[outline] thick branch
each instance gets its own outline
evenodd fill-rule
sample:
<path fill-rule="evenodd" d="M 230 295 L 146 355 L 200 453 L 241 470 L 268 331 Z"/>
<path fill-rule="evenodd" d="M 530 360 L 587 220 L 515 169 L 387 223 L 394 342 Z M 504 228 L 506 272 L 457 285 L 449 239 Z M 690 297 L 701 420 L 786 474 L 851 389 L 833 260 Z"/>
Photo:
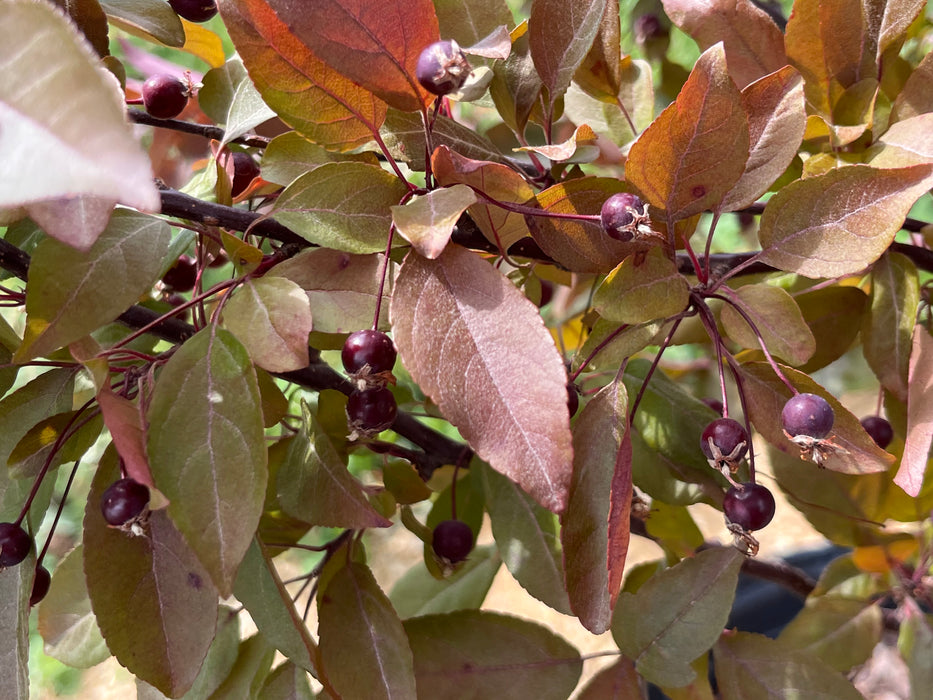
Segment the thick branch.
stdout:
<path fill-rule="evenodd" d="M 225 134 L 224 129 L 211 125 L 199 124 L 182 120 L 172 119 L 158 119 L 139 109 L 128 109 L 127 113 L 130 120 L 138 124 L 164 128 L 220 141 L 223 140 Z M 253 147 L 264 148 L 269 144 L 271 139 L 253 134 L 248 134 L 233 139 L 231 142 Z"/>

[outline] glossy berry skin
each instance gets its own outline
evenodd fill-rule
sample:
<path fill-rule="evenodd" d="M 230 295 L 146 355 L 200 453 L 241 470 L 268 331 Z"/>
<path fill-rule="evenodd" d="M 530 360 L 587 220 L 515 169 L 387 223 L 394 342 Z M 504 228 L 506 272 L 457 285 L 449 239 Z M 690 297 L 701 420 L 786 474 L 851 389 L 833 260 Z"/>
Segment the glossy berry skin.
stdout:
<path fill-rule="evenodd" d="M 184 110 L 188 100 L 188 85 L 178 77 L 168 74 L 158 74 L 147 79 L 142 86 L 142 93 L 143 103 L 147 112 L 152 116 L 159 119 L 167 119 L 176 117 Z"/>
<path fill-rule="evenodd" d="M 186 255 L 182 255 L 162 277 L 162 281 L 165 286 L 176 292 L 187 292 L 192 290 L 196 284 L 197 274 L 197 263 L 193 257 Z"/>
<path fill-rule="evenodd" d="M 218 10 L 217 4 L 215 0 L 169 0 L 170 5 L 177 15 L 192 22 L 199 23 L 207 21 L 217 14 Z"/>
<path fill-rule="evenodd" d="M 241 151 L 234 151 L 232 155 L 234 174 L 232 178 L 232 182 L 231 193 L 234 198 L 240 195 L 260 173 L 260 167 L 249 153 Z"/>
<path fill-rule="evenodd" d="M 817 439 L 821 439 L 827 436 L 833 427 L 834 419 L 834 413 L 832 408 L 825 399 L 814 394 L 804 393 L 795 396 L 788 400 L 782 410 L 782 425 L 787 434 L 793 437 L 801 435 Z"/>
<path fill-rule="evenodd" d="M 363 329 L 350 334 L 343 347 L 341 354 L 341 359 L 344 367 L 348 373 L 354 374 L 362 370 L 368 364 L 372 373 L 380 373 L 392 370 L 396 361 L 397 353 L 392 340 L 382 331 Z"/>
<path fill-rule="evenodd" d="M 701 448 L 707 459 L 714 459 L 715 457 L 709 445 L 709 439 L 712 438 L 714 444 L 722 455 L 727 456 L 731 455 L 742 442 L 746 443 L 733 458 L 737 460 L 746 454 L 749 441 L 748 435 L 744 427 L 738 422 L 729 418 L 721 418 L 713 421 L 705 428 L 701 440 Z"/>
<path fill-rule="evenodd" d="M 568 409 L 570 417 L 573 417 L 577 412 L 579 408 L 579 394 L 576 385 L 572 382 L 567 382 L 568 405 Z"/>
<path fill-rule="evenodd" d="M 892 441 L 894 436 L 894 432 L 890 423 L 883 417 L 876 415 L 871 415 L 860 420 L 862 426 L 880 448 L 885 449 Z"/>
<path fill-rule="evenodd" d="M 724 411 L 724 406 L 721 400 L 712 398 L 705 398 L 700 400 L 714 411 L 720 415 L 722 415 Z"/>
<path fill-rule="evenodd" d="M 644 210 L 644 203 L 638 196 L 630 193 L 622 192 L 613 195 L 606 199 L 601 207 L 600 218 L 602 226 L 607 235 L 617 240 L 624 242 L 631 241 L 634 237 L 634 225 L 636 221 L 636 217 L 642 214 Z"/>
<path fill-rule="evenodd" d="M 40 564 L 36 569 L 31 593 L 29 603 L 30 607 L 34 606 L 43 600 L 46 596 L 49 590 L 51 579 L 50 571 Z"/>
<path fill-rule="evenodd" d="M 457 520 L 444 520 L 435 527 L 432 536 L 432 549 L 439 558 L 445 559 L 453 563 L 457 563 L 466 559 L 473 548 L 473 533 L 471 529 L 465 522 Z"/>
<path fill-rule="evenodd" d="M 723 503 L 724 513 L 730 522 L 740 526 L 746 531 L 760 530 L 770 523 L 775 513 L 775 500 L 770 491 L 764 486 L 754 483 L 744 483 L 741 488 L 731 487 L 725 495 Z"/>
<path fill-rule="evenodd" d="M 449 94 L 459 89 L 466 81 L 472 68 L 455 40 L 442 40 L 428 46 L 420 53 L 416 66 L 416 77 L 418 81 L 428 92 L 440 96 Z"/>
<path fill-rule="evenodd" d="M 0 524 L 0 568 L 18 565 L 26 558 L 32 549 L 33 541 L 29 534 L 21 527 L 13 523 L 5 522 Z"/>
<path fill-rule="evenodd" d="M 397 405 L 394 397 L 390 391 L 384 387 L 374 387 L 355 391 L 349 397 L 346 410 L 351 425 L 361 430 L 374 433 L 387 429 L 393 424 L 397 414 Z"/>
<path fill-rule="evenodd" d="M 116 527 L 121 527 L 139 517 L 145 510 L 149 502 L 150 495 L 148 487 L 130 478 L 124 478 L 115 482 L 108 487 L 101 498 L 101 510 L 104 518 L 109 525 Z"/>

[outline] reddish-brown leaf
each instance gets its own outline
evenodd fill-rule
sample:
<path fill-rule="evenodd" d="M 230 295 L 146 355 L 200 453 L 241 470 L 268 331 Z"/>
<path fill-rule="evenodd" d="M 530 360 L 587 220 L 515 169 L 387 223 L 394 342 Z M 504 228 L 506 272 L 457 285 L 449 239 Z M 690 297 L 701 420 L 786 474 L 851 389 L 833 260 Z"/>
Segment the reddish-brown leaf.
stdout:
<path fill-rule="evenodd" d="M 614 99 L 618 95 L 622 81 L 622 58 L 620 46 L 621 26 L 620 28 L 619 0 L 604 0 L 603 13 L 592 46 L 574 75 L 574 81 L 587 93 L 599 98 Z"/>
<path fill-rule="evenodd" d="M 369 91 L 355 84 L 332 69 L 311 52 L 307 46 L 289 32 L 287 25 L 278 17 L 265 0 L 222 0 L 220 6 L 224 21 L 253 82 L 265 101 L 287 123 L 316 143 L 332 150 L 346 151 L 362 145 L 369 141 L 384 121 L 387 107 Z"/>
<path fill-rule="evenodd" d="M 393 107 L 406 111 L 420 111 L 436 97 L 422 88 L 415 77 L 416 64 L 422 49 L 439 39 L 437 18 L 431 0 L 383 0 L 376 2 L 365 0 L 316 0 L 310 3 L 285 0 L 267 0 L 269 6 L 287 27 L 289 32 L 329 66 L 347 78 L 373 93 Z"/>
<path fill-rule="evenodd" d="M 907 420 L 907 432 L 901 464 L 893 481 L 911 496 L 916 497 L 920 492 L 930 454 L 930 447 L 933 440 L 933 339 L 923 325 L 917 325 L 914 330 L 913 339 L 913 346 L 910 358 L 908 381 Z"/>
<path fill-rule="evenodd" d="M 665 109 L 632 146 L 626 165 L 626 179 L 638 189 L 649 203 L 666 211 L 669 220 L 676 221 L 717 206 L 743 173 L 749 152 L 749 128 L 740 94 L 727 71 L 724 48 L 720 43 L 707 50 L 699 59 L 675 102 Z"/>
<path fill-rule="evenodd" d="M 572 466 L 571 436 L 566 401 L 566 375 L 560 356 L 534 305 L 508 280 L 476 254 L 449 244 L 441 256 L 432 261 L 410 253 L 399 272 L 390 312 L 395 340 L 404 365 L 418 384 L 486 462 L 516 482 L 546 508 L 561 513 L 566 505 Z"/>
<path fill-rule="evenodd" d="M 891 117 L 892 121 L 905 119 L 933 111 L 933 53 L 928 53 L 914 70 L 895 100 Z"/>
<path fill-rule="evenodd" d="M 152 488 L 154 486 L 146 454 L 146 440 L 142 420 L 137 405 L 105 388 L 98 393 L 97 400 L 105 423 L 111 435 L 114 445 L 122 460 L 128 476 Z"/>
<path fill-rule="evenodd" d="M 719 211 L 734 211 L 750 205 L 774 183 L 790 164 L 796 154 L 805 130 L 806 120 L 802 78 L 796 70 L 788 65 L 747 86 L 742 92 L 742 101 L 749 124 L 749 156 L 742 175 L 720 204 Z"/>
<path fill-rule="evenodd" d="M 697 41 L 702 51 L 722 40 L 724 46 L 730 74 L 741 89 L 763 76 L 778 70 L 787 63 L 782 32 L 768 14 L 748 0 L 663 0 L 664 11 L 678 27 Z"/>
<path fill-rule="evenodd" d="M 633 450 L 630 431 L 626 430 L 621 444 L 616 454 L 614 469 L 610 491 L 610 509 L 608 521 L 608 538 L 607 561 L 610 608 L 614 607 L 620 591 L 630 538 L 630 520 L 633 491 L 632 468 Z"/>

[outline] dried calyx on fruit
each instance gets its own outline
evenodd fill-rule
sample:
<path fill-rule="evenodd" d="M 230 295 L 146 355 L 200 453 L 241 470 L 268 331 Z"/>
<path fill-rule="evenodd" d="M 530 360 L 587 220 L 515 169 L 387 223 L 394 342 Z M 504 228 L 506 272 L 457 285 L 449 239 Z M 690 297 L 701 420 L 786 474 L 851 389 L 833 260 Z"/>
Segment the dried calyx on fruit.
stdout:
<path fill-rule="evenodd" d="M 456 91 L 465 83 L 472 69 L 466 57 L 457 42 L 453 40 L 442 40 L 428 46 L 420 53 L 416 66 L 416 76 L 419 83 L 430 93 L 440 96 L 446 95 Z"/>
<path fill-rule="evenodd" d="M 735 545 L 744 552 L 753 556 L 758 553 L 759 543 L 750 533 L 763 528 L 771 522 L 775 513 L 775 500 L 770 491 L 764 486 L 752 482 L 733 485 L 724 496 L 723 507 L 727 526 L 734 537 Z"/>
<path fill-rule="evenodd" d="M 33 541 L 30 535 L 18 524 L 3 521 L 0 525 L 0 569 L 20 564 L 28 555 L 32 549 Z"/>
<path fill-rule="evenodd" d="M 390 427 L 394 422 L 397 415 L 397 406 L 393 393 L 383 386 L 376 386 L 370 388 L 353 391 L 348 400 L 346 410 L 350 432 L 349 439 L 354 440 L 360 437 L 369 437 Z"/>
<path fill-rule="evenodd" d="M 474 541 L 472 529 L 465 522 L 458 520 L 444 520 L 435 527 L 432 534 L 432 549 L 437 557 L 451 564 L 455 564 L 466 559 L 473 548 Z"/>
<path fill-rule="evenodd" d="M 729 481 L 733 483 L 731 475 L 737 472 L 741 462 L 748 450 L 749 438 L 747 431 L 740 423 L 730 418 L 720 418 L 713 421 L 704 429 L 701 439 L 701 449 L 711 467 L 723 473 Z"/>
<path fill-rule="evenodd" d="M 141 535 L 149 515 L 148 505 L 150 498 L 150 493 L 147 486 L 138 482 L 131 478 L 122 478 L 109 486 L 105 491 L 101 499 L 100 505 L 102 514 L 105 520 L 110 526 L 119 528 L 137 535 Z"/>
<path fill-rule="evenodd" d="M 152 116 L 158 119 L 169 119 L 178 116 L 184 109 L 187 104 L 189 93 L 189 87 L 187 83 L 174 75 L 166 74 L 158 74 L 150 77 L 142 85 L 142 98 L 145 109 Z"/>
<path fill-rule="evenodd" d="M 601 207 L 600 216 L 601 225 L 606 234 L 612 238 L 624 242 L 629 242 L 639 238 L 658 237 L 657 233 L 651 228 L 646 204 L 636 195 L 626 192 L 621 192 L 613 195 L 606 199 Z"/>
<path fill-rule="evenodd" d="M 830 436 L 835 418 L 833 409 L 823 397 L 810 393 L 800 393 L 790 398 L 785 404 L 782 410 L 782 426 L 785 436 L 801 448 L 801 458 L 813 461 L 822 468 L 826 459 L 834 454 L 846 452 L 843 448 L 835 444 Z"/>

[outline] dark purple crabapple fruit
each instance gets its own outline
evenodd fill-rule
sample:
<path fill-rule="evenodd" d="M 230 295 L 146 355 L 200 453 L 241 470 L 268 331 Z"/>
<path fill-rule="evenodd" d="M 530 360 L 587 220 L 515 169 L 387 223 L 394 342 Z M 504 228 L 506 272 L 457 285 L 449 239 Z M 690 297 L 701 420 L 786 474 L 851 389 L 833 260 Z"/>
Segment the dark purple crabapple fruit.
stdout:
<path fill-rule="evenodd" d="M 379 432 L 388 428 L 394 423 L 397 413 L 397 405 L 393 395 L 387 388 L 378 386 L 361 390 L 354 391 L 349 397 L 346 410 L 351 429 L 371 434 Z"/>
<path fill-rule="evenodd" d="M 773 496 L 767 488 L 756 483 L 745 483 L 730 488 L 725 495 L 723 505 L 725 515 L 729 522 L 739 526 L 744 530 L 748 532 L 762 529 L 770 523 L 775 513 L 775 501 Z"/>
<path fill-rule="evenodd" d="M 29 534 L 19 525 L 4 521 L 0 526 L 0 568 L 18 565 L 27 557 L 32 548 L 33 541 Z"/>
<path fill-rule="evenodd" d="M 233 151 L 232 156 L 234 173 L 232 179 L 231 195 L 236 197 L 246 190 L 250 184 L 256 177 L 260 175 L 260 168 L 253 157 L 248 153 L 243 151 Z"/>
<path fill-rule="evenodd" d="M 639 219 L 644 218 L 644 202 L 636 195 L 625 192 L 612 195 L 606 199 L 601 207 L 600 218 L 602 226 L 607 235 L 617 240 L 624 242 L 630 241 L 635 237 L 636 229 Z"/>
<path fill-rule="evenodd" d="M 894 432 L 890 423 L 884 417 L 877 415 L 870 415 L 861 419 L 861 425 L 881 449 L 885 449 L 892 441 L 894 436 Z"/>
<path fill-rule="evenodd" d="M 568 402 L 567 400 L 569 414 L 571 418 L 575 415 L 579 408 L 579 393 L 576 385 L 574 382 L 568 381 L 567 386 Z"/>
<path fill-rule="evenodd" d="M 351 374 L 358 373 L 368 365 L 371 373 L 379 373 L 391 371 L 395 364 L 397 357 L 397 352 L 391 339 L 381 331 L 363 329 L 350 334 L 343 347 L 341 354 L 341 360 L 346 371 Z"/>
<path fill-rule="evenodd" d="M 722 416 L 724 410 L 724 406 L 721 400 L 713 398 L 705 398 L 700 400 L 715 412 Z"/>
<path fill-rule="evenodd" d="M 36 569 L 31 593 L 29 603 L 30 607 L 35 606 L 45 598 L 49 590 L 51 579 L 50 571 L 40 564 Z"/>
<path fill-rule="evenodd" d="M 100 503 L 102 513 L 105 520 L 110 526 L 121 527 L 131 523 L 143 515 L 149 503 L 150 495 L 148 487 L 130 478 L 123 478 L 113 483 L 105 490 Z"/>
<path fill-rule="evenodd" d="M 142 90 L 143 103 L 147 112 L 152 116 L 158 119 L 167 119 L 176 117 L 182 112 L 187 104 L 189 93 L 187 83 L 174 75 L 166 74 L 157 74 L 149 78 L 143 83 Z"/>
<path fill-rule="evenodd" d="M 416 77 L 419 83 L 430 93 L 440 96 L 446 95 L 456 91 L 465 83 L 471 71 L 471 66 L 456 41 L 452 40 L 442 40 L 429 45 L 420 53 L 416 66 Z"/>
<path fill-rule="evenodd" d="M 474 542 L 472 530 L 465 522 L 457 520 L 444 520 L 434 528 L 432 536 L 432 549 L 439 558 L 445 559 L 453 563 L 457 563 L 466 559 L 473 547 Z"/>
<path fill-rule="evenodd" d="M 749 442 L 749 438 L 744 426 L 735 420 L 728 418 L 721 418 L 713 421 L 704 429 L 701 440 L 701 449 L 708 460 L 718 460 L 722 458 L 727 458 L 733 462 L 737 462 L 746 454 Z M 713 448 L 719 452 L 717 457 Z M 709 445 L 712 438 L 713 447 Z"/>
<path fill-rule="evenodd" d="M 834 413 L 832 408 L 826 400 L 817 395 L 809 393 L 801 393 L 789 399 L 782 410 L 782 425 L 784 430 L 790 437 L 803 436 L 813 438 L 818 440 L 826 437 L 832 429 L 834 421 Z"/>
<path fill-rule="evenodd" d="M 197 274 L 197 263 L 193 257 L 186 255 L 182 255 L 178 259 L 166 272 L 162 277 L 162 281 L 165 286 L 173 291 L 180 292 L 187 292 L 192 290 L 196 284 Z"/>
<path fill-rule="evenodd" d="M 218 9 L 216 0 L 169 0 L 170 6 L 178 16 L 193 22 L 198 23 L 205 22 L 217 14 Z"/>

